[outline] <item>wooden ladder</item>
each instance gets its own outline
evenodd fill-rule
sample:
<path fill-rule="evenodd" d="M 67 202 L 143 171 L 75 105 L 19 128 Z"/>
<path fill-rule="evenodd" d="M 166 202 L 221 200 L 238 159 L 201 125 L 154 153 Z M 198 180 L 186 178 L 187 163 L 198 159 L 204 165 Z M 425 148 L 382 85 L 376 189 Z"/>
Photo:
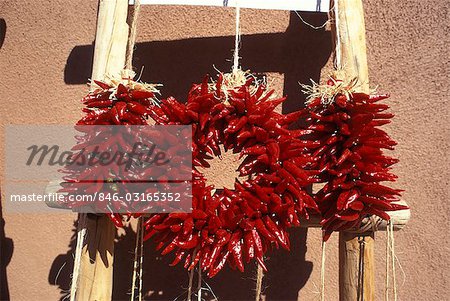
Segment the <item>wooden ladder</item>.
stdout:
<path fill-rule="evenodd" d="M 82 251 L 80 270 L 76 293 L 71 299 L 80 301 L 91 300 L 103 301 L 112 299 L 114 249 L 115 227 L 106 215 L 84 215 L 87 235 Z M 129 6 L 127 0 L 99 0 L 92 78 L 102 80 L 105 74 L 117 74 L 124 68 L 128 35 L 127 15 Z M 369 92 L 365 34 L 365 27 L 362 0 L 335 0 L 334 6 L 338 13 L 335 17 L 334 36 L 340 40 L 340 60 L 346 75 L 350 77 L 358 77 L 363 92 Z M 360 255 L 360 239 L 364 238 L 364 277 L 363 282 L 364 300 L 369 301 L 375 300 L 374 271 L 374 232 L 358 233 L 342 232 L 339 236 L 339 296 L 341 301 L 351 301 L 362 300 L 357 296 L 362 287 L 358 287 L 358 279 Z M 394 226 L 394 230 L 401 229 L 409 219 L 409 209 L 390 213 Z M 313 219 L 302 224 L 307 227 L 319 227 L 318 219 Z M 377 230 L 385 229 L 386 225 L 380 225 Z"/>

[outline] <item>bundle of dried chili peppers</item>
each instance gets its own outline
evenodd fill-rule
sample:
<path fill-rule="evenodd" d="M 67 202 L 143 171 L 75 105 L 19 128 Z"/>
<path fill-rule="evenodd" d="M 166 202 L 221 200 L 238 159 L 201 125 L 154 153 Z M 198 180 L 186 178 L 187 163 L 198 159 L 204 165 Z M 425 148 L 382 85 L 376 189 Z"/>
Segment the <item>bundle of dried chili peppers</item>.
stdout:
<path fill-rule="evenodd" d="M 318 142 L 303 141 L 297 138 L 306 131 L 288 129 L 290 125 L 306 112 L 295 112 L 285 115 L 275 112 L 275 108 L 286 98 L 271 99 L 274 90 L 267 91 L 266 86 L 251 77 L 243 84 L 230 87 L 221 74 L 215 84 L 208 84 L 209 77 L 205 77 L 203 83 L 194 85 L 189 93 L 187 103 L 183 104 L 172 98 L 163 100 L 160 108 L 155 108 L 151 114 L 158 124 L 169 124 L 192 125 L 193 131 L 193 213 L 154 214 L 145 222 L 146 232 L 145 240 L 154 237 L 163 256 L 175 250 L 174 265 L 184 260 L 185 268 L 192 269 L 197 265 L 211 277 L 217 274 L 227 262 L 232 268 L 244 271 L 244 264 L 254 259 L 265 269 L 264 256 L 266 251 L 280 246 L 289 250 L 288 226 L 299 226 L 299 217 L 307 218 L 309 211 L 317 212 L 318 208 L 314 200 L 305 190 L 315 176 L 316 171 L 306 171 L 302 168 L 312 164 L 311 156 L 305 154 L 306 149 L 318 147 Z M 242 181 L 236 179 L 233 191 L 225 188 L 212 193 L 213 188 L 197 167 L 209 168 L 209 159 L 221 156 L 221 144 L 227 150 L 237 153 L 244 158 L 238 169 L 240 176 L 247 176 L 248 180 Z"/>
<path fill-rule="evenodd" d="M 134 131 L 118 132 L 107 125 L 147 125 L 146 121 L 156 100 L 155 95 L 158 92 L 153 85 L 133 81 L 129 73 L 123 73 L 123 77 L 118 79 L 111 79 L 107 82 L 101 81 L 92 81 L 96 88 L 81 100 L 86 107 L 82 109 L 85 114 L 77 123 L 75 127 L 82 134 L 76 136 L 77 144 L 71 149 L 75 152 L 73 156 L 77 157 L 79 153 L 87 153 L 107 151 L 114 154 L 120 151 L 129 152 L 134 142 L 142 140 L 139 132 Z M 125 183 L 129 177 L 133 177 L 133 171 L 123 172 L 123 168 L 115 164 L 104 165 L 98 164 L 89 166 L 85 163 L 82 164 L 71 164 L 60 171 L 66 174 L 60 192 L 74 195 L 79 194 L 93 194 L 100 191 L 105 192 L 117 193 L 121 183 Z M 89 204 L 96 207 L 91 210 L 96 213 L 107 212 L 114 224 L 119 227 L 123 226 L 122 221 L 122 215 L 116 212 L 130 205 L 125 202 L 102 202 L 97 199 L 95 204 Z M 65 207 L 73 209 L 77 207 L 86 205 L 86 203 L 71 201 L 67 196 L 62 203 Z M 114 208 L 104 208 L 104 206 L 111 206 L 113 204 Z"/>
<path fill-rule="evenodd" d="M 402 190 L 390 188 L 379 183 L 385 181 L 395 181 L 397 177 L 389 171 L 391 166 L 399 161 L 385 155 L 383 149 L 393 150 L 396 144 L 380 126 L 390 123 L 393 114 L 385 112 L 390 106 L 378 102 L 389 97 L 389 95 L 370 95 L 353 91 L 355 80 L 346 85 L 341 81 L 331 78 L 325 86 L 315 86 L 307 87 L 312 94 L 306 109 L 308 113 L 307 128 L 311 132 L 304 136 L 305 141 L 319 144 L 310 151 L 315 160 L 312 168 L 318 171 L 317 182 L 324 183 L 323 187 L 315 194 L 315 198 L 322 214 L 322 224 L 324 231 L 324 240 L 328 239 L 332 232 L 359 226 L 362 219 L 370 215 L 376 215 L 389 221 L 388 211 L 407 208 L 396 203 Z"/>
<path fill-rule="evenodd" d="M 94 83 L 99 86 L 82 99 L 82 103 L 87 107 L 82 110 L 86 115 L 78 121 L 77 125 L 143 125 L 147 124 L 146 120 L 146 116 L 151 113 L 151 108 L 154 104 L 156 100 L 155 93 L 158 93 L 154 85 L 136 82 L 128 77 L 119 80 L 113 79 L 108 83 L 94 80 Z"/>

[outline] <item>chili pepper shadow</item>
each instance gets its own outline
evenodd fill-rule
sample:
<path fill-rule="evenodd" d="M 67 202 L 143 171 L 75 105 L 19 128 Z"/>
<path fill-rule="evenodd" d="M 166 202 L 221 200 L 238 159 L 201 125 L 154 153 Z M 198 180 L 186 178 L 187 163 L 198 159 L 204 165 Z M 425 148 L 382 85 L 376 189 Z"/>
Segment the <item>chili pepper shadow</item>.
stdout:
<path fill-rule="evenodd" d="M 61 301 L 68 300 L 70 294 L 71 280 L 74 264 L 74 258 L 76 249 L 78 220 L 73 222 L 72 233 L 69 243 L 67 252 L 63 254 L 59 254 L 54 260 L 50 269 L 48 277 L 48 281 L 50 285 L 58 286 L 60 290 L 61 295 L 59 300 Z M 123 249 L 127 248 L 123 244 L 121 236 L 116 238 L 115 248 Z M 88 214 L 87 223 L 96 223 L 98 220 L 95 215 Z M 93 248 L 88 249 L 88 251 L 91 259 L 95 258 L 96 252 Z M 106 254 L 100 254 L 100 257 L 103 262 L 107 263 Z M 122 267 L 120 261 L 118 264 L 119 268 L 117 273 L 120 277 Z M 126 233 L 131 237 L 135 237 L 135 234 Z"/>
<path fill-rule="evenodd" d="M 72 234 L 69 243 L 68 247 L 68 251 L 64 254 L 59 254 L 54 260 L 50 269 L 48 277 L 48 281 L 50 285 L 58 286 L 61 294 L 60 301 L 66 300 L 70 292 L 71 278 L 71 274 L 73 270 L 74 262 L 74 257 L 76 245 L 77 221 L 75 221 L 72 228 Z"/>
<path fill-rule="evenodd" d="M 2 201 L 0 195 L 0 280 L 1 278 L 0 285 L 0 300 L 6 300 L 6 301 L 10 300 L 9 290 L 7 276 L 7 267 L 12 257 L 14 248 L 14 244 L 12 239 L 6 237 L 5 230 L 5 221 L 2 214 Z"/>
<path fill-rule="evenodd" d="M 152 242 L 146 242 L 144 246 L 144 265 L 143 269 L 144 289 L 145 300 L 173 300 L 179 295 L 186 291 L 183 289 L 187 286 L 188 279 L 186 271 L 180 266 L 169 268 L 170 259 L 170 255 L 162 259 Z M 122 229 L 126 232 L 119 237 L 116 237 L 114 260 L 113 287 L 112 300 L 116 301 L 121 300 L 130 300 L 130 295 L 133 269 L 134 251 L 136 234 L 131 226 L 126 226 Z M 71 276 L 73 270 L 76 241 L 77 222 L 74 222 L 68 250 L 65 254 L 61 254 L 56 257 L 49 272 L 48 281 L 51 285 L 56 285 L 60 289 L 61 295 L 59 301 L 67 300 L 70 292 Z"/>
<path fill-rule="evenodd" d="M 313 263 L 305 261 L 307 229 L 298 228 L 291 231 L 291 252 L 280 250 L 268 253 L 267 263 L 269 272 L 265 274 L 263 281 L 265 300 L 297 300 L 298 292 L 306 283 L 312 271 Z M 149 241 L 144 243 L 143 288 L 144 300 L 155 300 L 159 301 L 174 300 L 186 300 L 188 283 L 188 272 L 182 267 L 183 261 L 174 267 L 169 267 L 174 255 L 161 256 L 159 252 L 155 250 L 154 242 Z M 215 295 L 221 301 L 231 300 L 235 301 L 254 300 L 254 292 L 256 285 L 256 264 L 246 264 L 244 273 L 232 270 L 227 266 L 212 279 L 203 274 L 202 279 L 203 300 L 212 301 Z M 114 269 L 113 300 L 129 300 L 132 278 L 135 240 L 136 234 L 129 226 L 124 229 L 126 233 L 116 244 L 115 250 Z M 193 292 L 197 287 L 197 273 L 194 273 Z"/>
<path fill-rule="evenodd" d="M 271 301 L 293 301 L 298 299 L 298 294 L 301 289 L 307 282 L 312 272 L 313 267 L 313 263 L 305 260 L 307 249 L 307 234 L 308 230 L 305 228 L 294 228 L 296 229 L 291 229 L 290 234 L 291 245 L 290 252 L 282 251 L 275 252 L 271 254 L 267 262 L 268 264 L 268 271 L 263 279 L 263 283 L 267 288 L 265 291 L 266 300 Z"/>
<path fill-rule="evenodd" d="M 143 295 L 145 300 L 155 300 L 159 301 L 176 300 L 186 300 L 189 275 L 187 270 L 183 268 L 183 261 L 173 268 L 169 266 L 174 256 L 172 253 L 166 256 L 161 256 L 159 251 L 155 250 L 155 245 L 153 241 L 148 241 L 144 243 L 143 279 Z M 214 300 L 213 294 L 208 289 L 208 284 L 217 296 L 219 300 L 254 300 L 255 274 L 255 268 L 250 264 L 246 269 L 245 273 L 233 271 L 226 267 L 213 279 L 208 278 L 203 272 L 202 281 L 202 294 L 203 300 Z M 126 234 L 116 243 L 114 261 L 113 300 L 129 300 L 130 296 L 133 269 L 134 251 L 136 239 L 136 233 L 129 227 L 125 227 Z M 195 292 L 197 287 L 197 272 L 194 273 L 193 292 Z M 232 291 L 229 287 L 233 287 Z"/>

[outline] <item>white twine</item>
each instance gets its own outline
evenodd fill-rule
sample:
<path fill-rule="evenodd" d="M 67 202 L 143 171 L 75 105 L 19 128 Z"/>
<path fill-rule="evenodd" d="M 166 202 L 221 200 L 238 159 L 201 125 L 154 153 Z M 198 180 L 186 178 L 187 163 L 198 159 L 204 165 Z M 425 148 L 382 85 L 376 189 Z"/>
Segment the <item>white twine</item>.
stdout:
<path fill-rule="evenodd" d="M 142 268 L 143 262 L 143 225 L 142 216 L 138 220 L 136 235 L 136 240 L 135 249 L 134 264 L 132 280 L 131 295 L 130 301 L 135 301 L 136 281 L 139 276 L 138 297 L 138 301 L 142 301 L 142 289 L 143 283 L 142 276 L 143 266 Z"/>
<path fill-rule="evenodd" d="M 365 267 L 365 243 L 366 245 L 365 239 L 366 235 L 360 235 L 359 237 L 358 235 L 359 249 L 360 247 L 359 254 L 359 261 L 358 282 L 358 290 L 357 301 L 361 300 L 361 301 L 365 300 L 364 295 L 364 283 L 365 275 L 364 277 Z"/>
<path fill-rule="evenodd" d="M 395 248 L 394 229 L 394 225 L 392 221 L 388 221 L 388 224 L 386 230 L 387 237 L 386 248 L 386 281 L 385 296 L 385 300 L 388 301 L 389 299 L 390 280 L 389 277 L 390 271 L 392 274 L 392 289 L 393 293 L 394 301 L 398 300 L 397 284 L 396 275 L 396 271 L 395 262 L 397 258 L 395 254 Z"/>
<path fill-rule="evenodd" d="M 306 22 L 303 18 L 298 12 L 299 11 L 294 11 L 295 13 L 298 17 L 302 23 L 315 30 L 321 29 L 325 27 L 326 25 L 330 23 L 330 18 L 321 25 L 317 26 L 313 25 L 310 23 Z"/>
<path fill-rule="evenodd" d="M 240 27 L 240 8 L 236 0 L 236 7 L 235 26 L 235 47 L 233 57 L 233 65 L 232 72 L 234 73 L 238 71 L 239 69 L 239 51 L 241 38 Z"/>
<path fill-rule="evenodd" d="M 202 300 L 201 296 L 202 292 L 202 273 L 200 263 L 199 261 L 198 272 L 198 291 L 197 298 L 198 296 L 198 301 L 201 301 Z"/>
<path fill-rule="evenodd" d="M 390 247 L 390 227 L 389 225 L 391 221 L 388 221 L 388 224 L 386 228 L 386 270 L 385 289 L 385 301 L 389 301 L 389 282 L 390 284 L 389 277 L 389 271 L 390 261 L 389 257 L 390 257 L 389 253 Z"/>
<path fill-rule="evenodd" d="M 263 281 L 264 273 L 262 268 L 258 263 L 257 266 L 257 270 L 256 287 L 256 293 L 255 300 L 257 301 L 261 301 L 262 287 L 262 279 Z"/>
<path fill-rule="evenodd" d="M 194 272 L 194 268 L 190 271 L 189 272 L 189 279 L 188 288 L 187 297 L 187 301 L 191 301 L 192 299 L 192 294 L 193 280 Z M 194 258 L 195 256 L 195 251 L 194 253 Z"/>
<path fill-rule="evenodd" d="M 78 218 L 77 233 L 77 242 L 75 251 L 74 268 L 73 266 L 72 280 L 70 292 L 70 301 L 76 301 L 76 292 L 78 285 L 78 281 L 80 272 L 81 262 L 82 251 L 86 234 L 86 213 L 81 213 Z"/>
<path fill-rule="evenodd" d="M 322 241 L 322 247 L 321 266 L 321 273 L 320 277 L 321 281 L 320 296 L 320 300 L 323 301 L 325 300 L 325 269 L 326 251 L 326 242 L 324 241 Z"/>
<path fill-rule="evenodd" d="M 339 29 L 339 15 L 338 6 L 340 5 L 335 4 L 334 7 L 334 11 L 335 15 L 334 19 L 335 21 L 336 35 L 335 61 L 337 71 L 342 69 L 341 62 L 341 44 L 340 37 L 338 33 Z"/>
<path fill-rule="evenodd" d="M 397 286 L 396 277 L 395 258 L 395 243 L 394 236 L 393 223 L 391 220 L 389 223 L 390 233 L 391 251 L 392 271 L 393 287 L 394 297 L 394 301 L 397 301 Z"/>
<path fill-rule="evenodd" d="M 140 227 L 141 225 L 140 232 L 140 264 L 139 277 L 139 301 L 142 301 L 143 283 L 143 261 L 144 255 L 143 251 L 144 239 L 143 241 L 144 235 L 144 226 L 143 217 L 141 217 L 140 220 Z"/>

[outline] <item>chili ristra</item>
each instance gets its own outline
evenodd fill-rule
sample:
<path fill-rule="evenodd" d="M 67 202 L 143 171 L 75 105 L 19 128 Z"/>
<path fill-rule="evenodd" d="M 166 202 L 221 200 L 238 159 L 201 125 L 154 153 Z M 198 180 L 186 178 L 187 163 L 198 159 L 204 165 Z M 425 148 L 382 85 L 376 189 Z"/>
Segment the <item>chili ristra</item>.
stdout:
<path fill-rule="evenodd" d="M 191 270 L 198 264 L 211 277 L 215 276 L 227 263 L 233 268 L 243 271 L 245 263 L 255 260 L 265 269 L 264 254 L 269 250 L 280 246 L 285 249 L 289 249 L 289 238 L 287 228 L 300 225 L 299 217 L 307 218 L 310 212 L 317 212 L 318 208 L 313 198 L 306 193 L 305 189 L 315 177 L 316 172 L 303 170 L 306 165 L 312 165 L 313 158 L 304 152 L 312 146 L 297 138 L 309 131 L 289 129 L 290 125 L 307 112 L 296 112 L 286 115 L 275 112 L 275 108 L 286 98 L 272 99 L 273 90 L 268 91 L 264 84 L 255 82 L 254 78 L 250 76 L 245 84 L 229 89 L 224 89 L 224 79 L 221 74 L 214 85 L 209 84 L 209 77 L 205 77 L 201 84 L 195 84 L 189 93 L 187 101 L 184 105 L 173 98 L 162 99 L 160 111 L 154 110 L 150 116 L 158 123 L 192 125 L 193 131 L 193 195 L 192 214 L 155 214 L 145 222 L 146 234 L 144 239 L 154 238 L 162 254 L 175 253 L 174 265 L 184 260 L 184 267 Z M 249 177 L 242 181 L 236 179 L 233 189 L 224 188 L 213 193 L 213 189 L 203 174 L 199 171 L 199 167 L 208 168 L 210 159 L 221 156 L 221 146 L 239 155 L 243 160 L 237 170 L 240 176 Z"/>
<path fill-rule="evenodd" d="M 399 161 L 385 155 L 383 149 L 392 150 L 397 143 L 389 137 L 387 133 L 378 127 L 388 123 L 394 115 L 390 113 L 384 113 L 390 106 L 378 103 L 390 95 L 372 95 L 354 92 L 333 94 L 333 102 L 323 103 L 324 97 L 320 96 L 312 98 L 304 111 L 308 114 L 306 121 L 306 129 L 310 131 L 303 139 L 310 147 L 310 153 L 314 158 L 311 168 L 317 171 L 317 182 L 325 184 L 314 196 L 322 215 L 321 223 L 324 230 L 324 239 L 327 240 L 333 231 L 340 231 L 359 226 L 362 219 L 370 215 L 376 215 L 384 219 L 389 220 L 388 211 L 408 208 L 397 203 L 402 190 L 390 188 L 379 183 L 386 181 L 395 181 L 398 177 L 390 172 L 391 166 Z M 333 86 L 342 83 L 332 78 L 327 84 L 329 89 L 323 90 L 332 90 Z"/>
<path fill-rule="evenodd" d="M 97 125 L 146 125 L 148 116 L 153 110 L 157 110 L 155 95 L 158 91 L 151 85 L 134 81 L 128 77 L 113 79 L 108 82 L 94 80 L 92 84 L 93 90 L 80 101 L 85 105 L 83 111 L 84 115 L 77 123 L 75 127 L 85 134 L 77 136 L 77 143 L 73 148 L 75 158 L 78 151 L 97 152 L 106 150 L 113 155 L 119 151 L 130 152 L 135 141 L 143 141 L 142 133 L 138 130 L 116 135 L 111 131 L 105 130 L 96 130 Z M 71 194 L 94 194 L 100 191 L 113 194 L 118 192 L 119 187 L 125 190 L 124 185 L 120 186 L 116 183 L 125 183 L 135 176 L 130 172 L 124 173 L 116 163 L 106 166 L 97 165 L 91 166 L 72 164 L 64 168 L 61 172 L 65 173 L 63 187 L 59 192 Z M 113 223 L 118 227 L 123 227 L 122 219 L 123 215 L 116 212 L 129 212 L 128 217 L 133 212 L 139 212 L 136 208 L 132 209 L 128 201 L 96 202 L 88 205 L 95 206 L 93 212 L 107 212 Z M 64 205 L 72 209 L 79 206 L 87 206 L 82 202 L 71 202 L 67 196 L 64 200 Z M 136 175 L 143 172 L 139 170 Z"/>

